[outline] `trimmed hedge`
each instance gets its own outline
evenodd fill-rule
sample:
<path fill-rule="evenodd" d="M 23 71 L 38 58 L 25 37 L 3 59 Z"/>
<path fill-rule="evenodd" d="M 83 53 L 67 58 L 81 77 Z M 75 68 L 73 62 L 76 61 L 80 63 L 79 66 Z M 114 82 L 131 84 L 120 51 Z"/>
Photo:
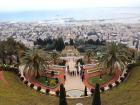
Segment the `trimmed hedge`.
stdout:
<path fill-rule="evenodd" d="M 22 75 L 19 73 L 16 75 L 19 77 Z"/>
<path fill-rule="evenodd" d="M 103 93 L 105 89 L 104 88 L 104 87 L 101 87 L 100 89 Z"/>
<path fill-rule="evenodd" d="M 30 87 L 33 88 L 34 86 L 35 85 L 31 83 Z"/>
<path fill-rule="evenodd" d="M 113 86 L 112 85 L 112 84 L 109 84 L 108 86 L 111 90 Z"/>
<path fill-rule="evenodd" d="M 124 77 L 120 77 L 120 80 L 123 82 L 124 81 Z"/>
<path fill-rule="evenodd" d="M 49 94 L 50 90 L 51 89 L 46 89 L 46 94 Z"/>
<path fill-rule="evenodd" d="M 93 87 L 90 91 L 93 95 L 94 91 L 94 90 Z"/>
<path fill-rule="evenodd" d="M 24 84 L 28 84 L 28 83 L 27 79 L 25 82 L 24 80 Z"/>
<path fill-rule="evenodd" d="M 59 79 L 57 78 L 55 78 L 56 82 L 57 85 L 59 83 Z"/>
<path fill-rule="evenodd" d="M 59 96 L 60 92 L 58 89 L 55 93 L 56 93 L 56 96 Z"/>
<path fill-rule="evenodd" d="M 24 77 L 20 77 L 20 80 L 23 81 L 24 79 Z"/>
<path fill-rule="evenodd" d="M 38 86 L 37 89 L 37 91 L 40 91 L 41 90 L 41 86 Z"/>
<path fill-rule="evenodd" d="M 118 86 L 120 84 L 119 81 L 115 81 L 116 86 Z"/>

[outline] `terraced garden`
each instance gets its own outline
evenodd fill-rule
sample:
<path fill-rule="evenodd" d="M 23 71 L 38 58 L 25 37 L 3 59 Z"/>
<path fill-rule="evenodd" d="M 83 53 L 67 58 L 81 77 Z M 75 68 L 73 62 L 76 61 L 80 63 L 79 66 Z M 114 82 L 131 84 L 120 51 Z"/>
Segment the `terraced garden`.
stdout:
<path fill-rule="evenodd" d="M 56 96 L 44 95 L 37 92 L 25 86 L 18 78 L 14 73 L 6 71 L 4 71 L 4 76 L 7 82 L 3 81 L 0 81 L 0 105 L 58 105 L 58 99 Z M 139 67 L 135 67 L 132 71 L 131 75 L 129 76 L 128 80 L 124 81 L 120 86 L 112 89 L 101 94 L 101 97 L 103 105 L 139 105 L 140 101 L 139 98 L 140 100 L 140 65 Z M 91 105 L 92 98 L 85 98 L 83 99 L 68 99 L 68 105 L 74 105 L 77 103 L 83 103 L 83 105 Z"/>

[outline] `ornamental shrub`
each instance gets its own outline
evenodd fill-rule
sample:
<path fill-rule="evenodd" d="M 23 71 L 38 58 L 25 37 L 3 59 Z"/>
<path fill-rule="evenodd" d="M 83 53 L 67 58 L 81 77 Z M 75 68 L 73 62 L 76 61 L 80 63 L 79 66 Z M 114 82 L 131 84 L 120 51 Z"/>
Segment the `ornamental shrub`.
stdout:
<path fill-rule="evenodd" d="M 37 91 L 40 91 L 41 90 L 41 86 L 38 86 L 37 89 Z"/>
<path fill-rule="evenodd" d="M 24 77 L 20 77 L 20 80 L 23 81 L 24 79 Z"/>
<path fill-rule="evenodd" d="M 56 93 L 56 96 L 59 96 L 60 92 L 58 89 L 55 93 Z"/>
<path fill-rule="evenodd" d="M 35 85 L 31 83 L 30 87 L 33 88 L 34 86 Z"/>
<path fill-rule="evenodd" d="M 101 87 L 100 89 L 103 93 L 104 91 L 104 87 Z"/>
<path fill-rule="evenodd" d="M 119 81 L 115 81 L 116 86 L 118 86 L 120 84 Z"/>
<path fill-rule="evenodd" d="M 28 84 L 28 83 L 27 79 L 25 82 L 24 80 L 24 84 Z"/>
<path fill-rule="evenodd" d="M 54 71 L 51 71 L 51 75 L 53 78 L 54 75 Z"/>
<path fill-rule="evenodd" d="M 19 72 L 17 76 L 20 77 L 21 75 Z"/>
<path fill-rule="evenodd" d="M 56 84 L 60 83 L 59 82 L 59 79 L 57 78 L 55 78 Z"/>
<path fill-rule="evenodd" d="M 111 90 L 113 86 L 112 85 L 112 84 L 109 84 L 108 86 Z"/>
<path fill-rule="evenodd" d="M 90 91 L 92 94 L 90 95 L 93 95 L 94 91 L 93 87 Z"/>
<path fill-rule="evenodd" d="M 51 89 L 46 89 L 46 94 L 49 94 L 50 90 Z"/>
<path fill-rule="evenodd" d="M 123 82 L 124 81 L 124 77 L 120 77 L 120 80 Z"/>

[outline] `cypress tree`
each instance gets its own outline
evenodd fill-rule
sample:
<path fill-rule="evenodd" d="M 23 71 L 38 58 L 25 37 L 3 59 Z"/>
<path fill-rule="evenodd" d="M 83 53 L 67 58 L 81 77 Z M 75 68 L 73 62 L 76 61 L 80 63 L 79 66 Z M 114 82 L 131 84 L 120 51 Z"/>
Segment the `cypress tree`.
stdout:
<path fill-rule="evenodd" d="M 87 87 L 85 85 L 84 96 L 85 96 L 89 95 L 87 93 Z"/>
<path fill-rule="evenodd" d="M 65 48 L 65 44 L 64 43 L 63 38 L 57 38 L 59 39 L 55 40 L 55 47 L 57 51 L 61 51 Z"/>
<path fill-rule="evenodd" d="M 74 45 L 73 39 L 70 39 L 70 45 Z"/>
<path fill-rule="evenodd" d="M 95 91 L 93 98 L 92 105 L 101 105 L 100 92 L 100 86 L 97 82 L 96 84 Z"/>
<path fill-rule="evenodd" d="M 65 89 L 63 84 L 61 84 L 60 87 L 60 92 L 59 101 L 59 105 L 67 105 L 66 96 L 66 94 Z"/>

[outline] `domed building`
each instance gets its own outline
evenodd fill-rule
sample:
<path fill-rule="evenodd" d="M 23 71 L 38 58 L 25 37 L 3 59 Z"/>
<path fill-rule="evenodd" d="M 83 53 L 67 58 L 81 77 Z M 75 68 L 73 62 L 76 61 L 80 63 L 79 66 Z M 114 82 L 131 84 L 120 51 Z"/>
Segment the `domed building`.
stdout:
<path fill-rule="evenodd" d="M 80 55 L 79 51 L 73 46 L 69 45 L 67 46 L 65 46 L 65 48 L 61 53 L 61 54 L 63 57 L 70 56 L 79 56 Z"/>

